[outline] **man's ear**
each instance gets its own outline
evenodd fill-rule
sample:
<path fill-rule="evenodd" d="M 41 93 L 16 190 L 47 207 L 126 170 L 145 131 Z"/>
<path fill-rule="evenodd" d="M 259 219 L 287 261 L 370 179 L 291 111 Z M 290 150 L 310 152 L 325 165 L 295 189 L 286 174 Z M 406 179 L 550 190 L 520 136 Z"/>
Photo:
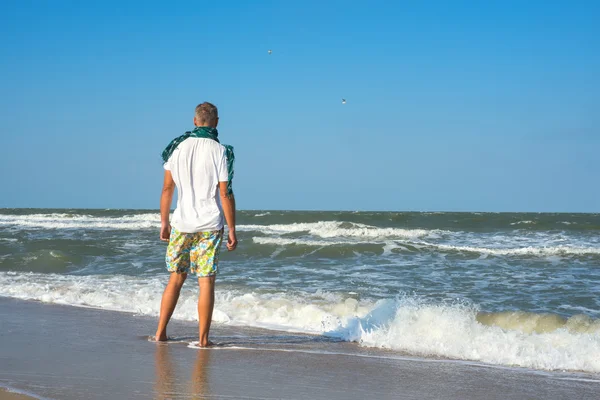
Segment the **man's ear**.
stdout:
<path fill-rule="evenodd" d="M 197 123 L 197 119 L 195 116 L 193 119 L 194 126 L 198 126 Z"/>

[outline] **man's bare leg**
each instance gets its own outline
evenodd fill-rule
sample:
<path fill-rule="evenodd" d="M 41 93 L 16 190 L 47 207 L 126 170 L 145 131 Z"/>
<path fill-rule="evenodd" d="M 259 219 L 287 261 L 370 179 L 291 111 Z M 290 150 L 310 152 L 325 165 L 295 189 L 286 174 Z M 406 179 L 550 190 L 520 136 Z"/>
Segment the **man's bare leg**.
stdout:
<path fill-rule="evenodd" d="M 162 297 L 158 327 L 156 333 L 155 340 L 160 341 L 167 341 L 167 333 L 166 331 L 167 325 L 172 315 L 177 304 L 181 289 L 186 279 L 187 275 L 185 272 L 180 274 L 172 272 L 168 283 L 165 289 Z"/>
<path fill-rule="evenodd" d="M 198 278 L 199 287 L 198 310 L 199 332 L 199 346 L 204 347 L 208 346 L 212 343 L 208 339 L 212 318 L 214 303 L 215 276 L 203 277 Z"/>

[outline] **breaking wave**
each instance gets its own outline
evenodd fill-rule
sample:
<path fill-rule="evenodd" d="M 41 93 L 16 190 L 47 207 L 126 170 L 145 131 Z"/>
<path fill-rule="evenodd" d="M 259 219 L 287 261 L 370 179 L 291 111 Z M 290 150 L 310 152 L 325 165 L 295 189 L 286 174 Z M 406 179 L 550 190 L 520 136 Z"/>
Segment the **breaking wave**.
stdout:
<path fill-rule="evenodd" d="M 568 370 L 600 373 L 600 321 L 581 315 L 564 318 L 557 315 L 520 312 L 485 313 L 479 311 L 477 306 L 458 302 L 450 303 L 433 303 L 414 297 L 402 297 L 377 301 L 360 300 L 348 295 L 325 292 L 310 293 L 300 292 L 258 293 L 230 289 L 217 291 L 214 321 L 219 323 L 320 334 L 358 343 L 362 346 L 385 348 L 420 356 L 448 358 L 548 370 Z M 165 281 L 156 277 L 101 276 L 71 276 L 48 274 L 0 272 L 0 296 L 76 306 L 90 307 L 157 316 Z M 196 320 L 196 288 L 184 287 L 174 318 L 189 320 Z"/>

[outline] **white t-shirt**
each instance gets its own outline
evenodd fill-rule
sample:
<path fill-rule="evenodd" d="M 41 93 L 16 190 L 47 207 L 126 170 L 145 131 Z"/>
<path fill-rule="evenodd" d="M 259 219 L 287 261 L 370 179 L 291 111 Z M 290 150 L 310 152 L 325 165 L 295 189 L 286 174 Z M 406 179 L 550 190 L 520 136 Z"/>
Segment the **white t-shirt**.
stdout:
<path fill-rule="evenodd" d="M 191 137 L 185 140 L 177 147 L 164 165 L 165 170 L 170 170 L 178 191 L 177 206 L 172 216 L 171 225 L 180 232 L 189 233 L 212 231 L 222 229 L 224 224 L 223 215 L 218 186 L 218 182 L 228 182 L 227 160 L 224 146 L 211 139 Z"/>

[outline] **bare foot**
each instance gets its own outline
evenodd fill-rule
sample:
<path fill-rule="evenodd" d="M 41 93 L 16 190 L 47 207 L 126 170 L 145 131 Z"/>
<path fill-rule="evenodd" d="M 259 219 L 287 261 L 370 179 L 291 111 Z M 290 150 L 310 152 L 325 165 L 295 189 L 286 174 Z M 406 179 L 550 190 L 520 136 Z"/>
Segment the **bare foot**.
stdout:
<path fill-rule="evenodd" d="M 205 348 L 210 347 L 215 345 L 213 341 L 208 340 L 207 342 L 203 344 L 199 343 L 198 346 L 202 348 Z"/>
<path fill-rule="evenodd" d="M 162 334 L 160 333 L 158 331 L 154 338 L 156 342 L 167 341 L 168 339 L 166 332 L 162 333 Z"/>

